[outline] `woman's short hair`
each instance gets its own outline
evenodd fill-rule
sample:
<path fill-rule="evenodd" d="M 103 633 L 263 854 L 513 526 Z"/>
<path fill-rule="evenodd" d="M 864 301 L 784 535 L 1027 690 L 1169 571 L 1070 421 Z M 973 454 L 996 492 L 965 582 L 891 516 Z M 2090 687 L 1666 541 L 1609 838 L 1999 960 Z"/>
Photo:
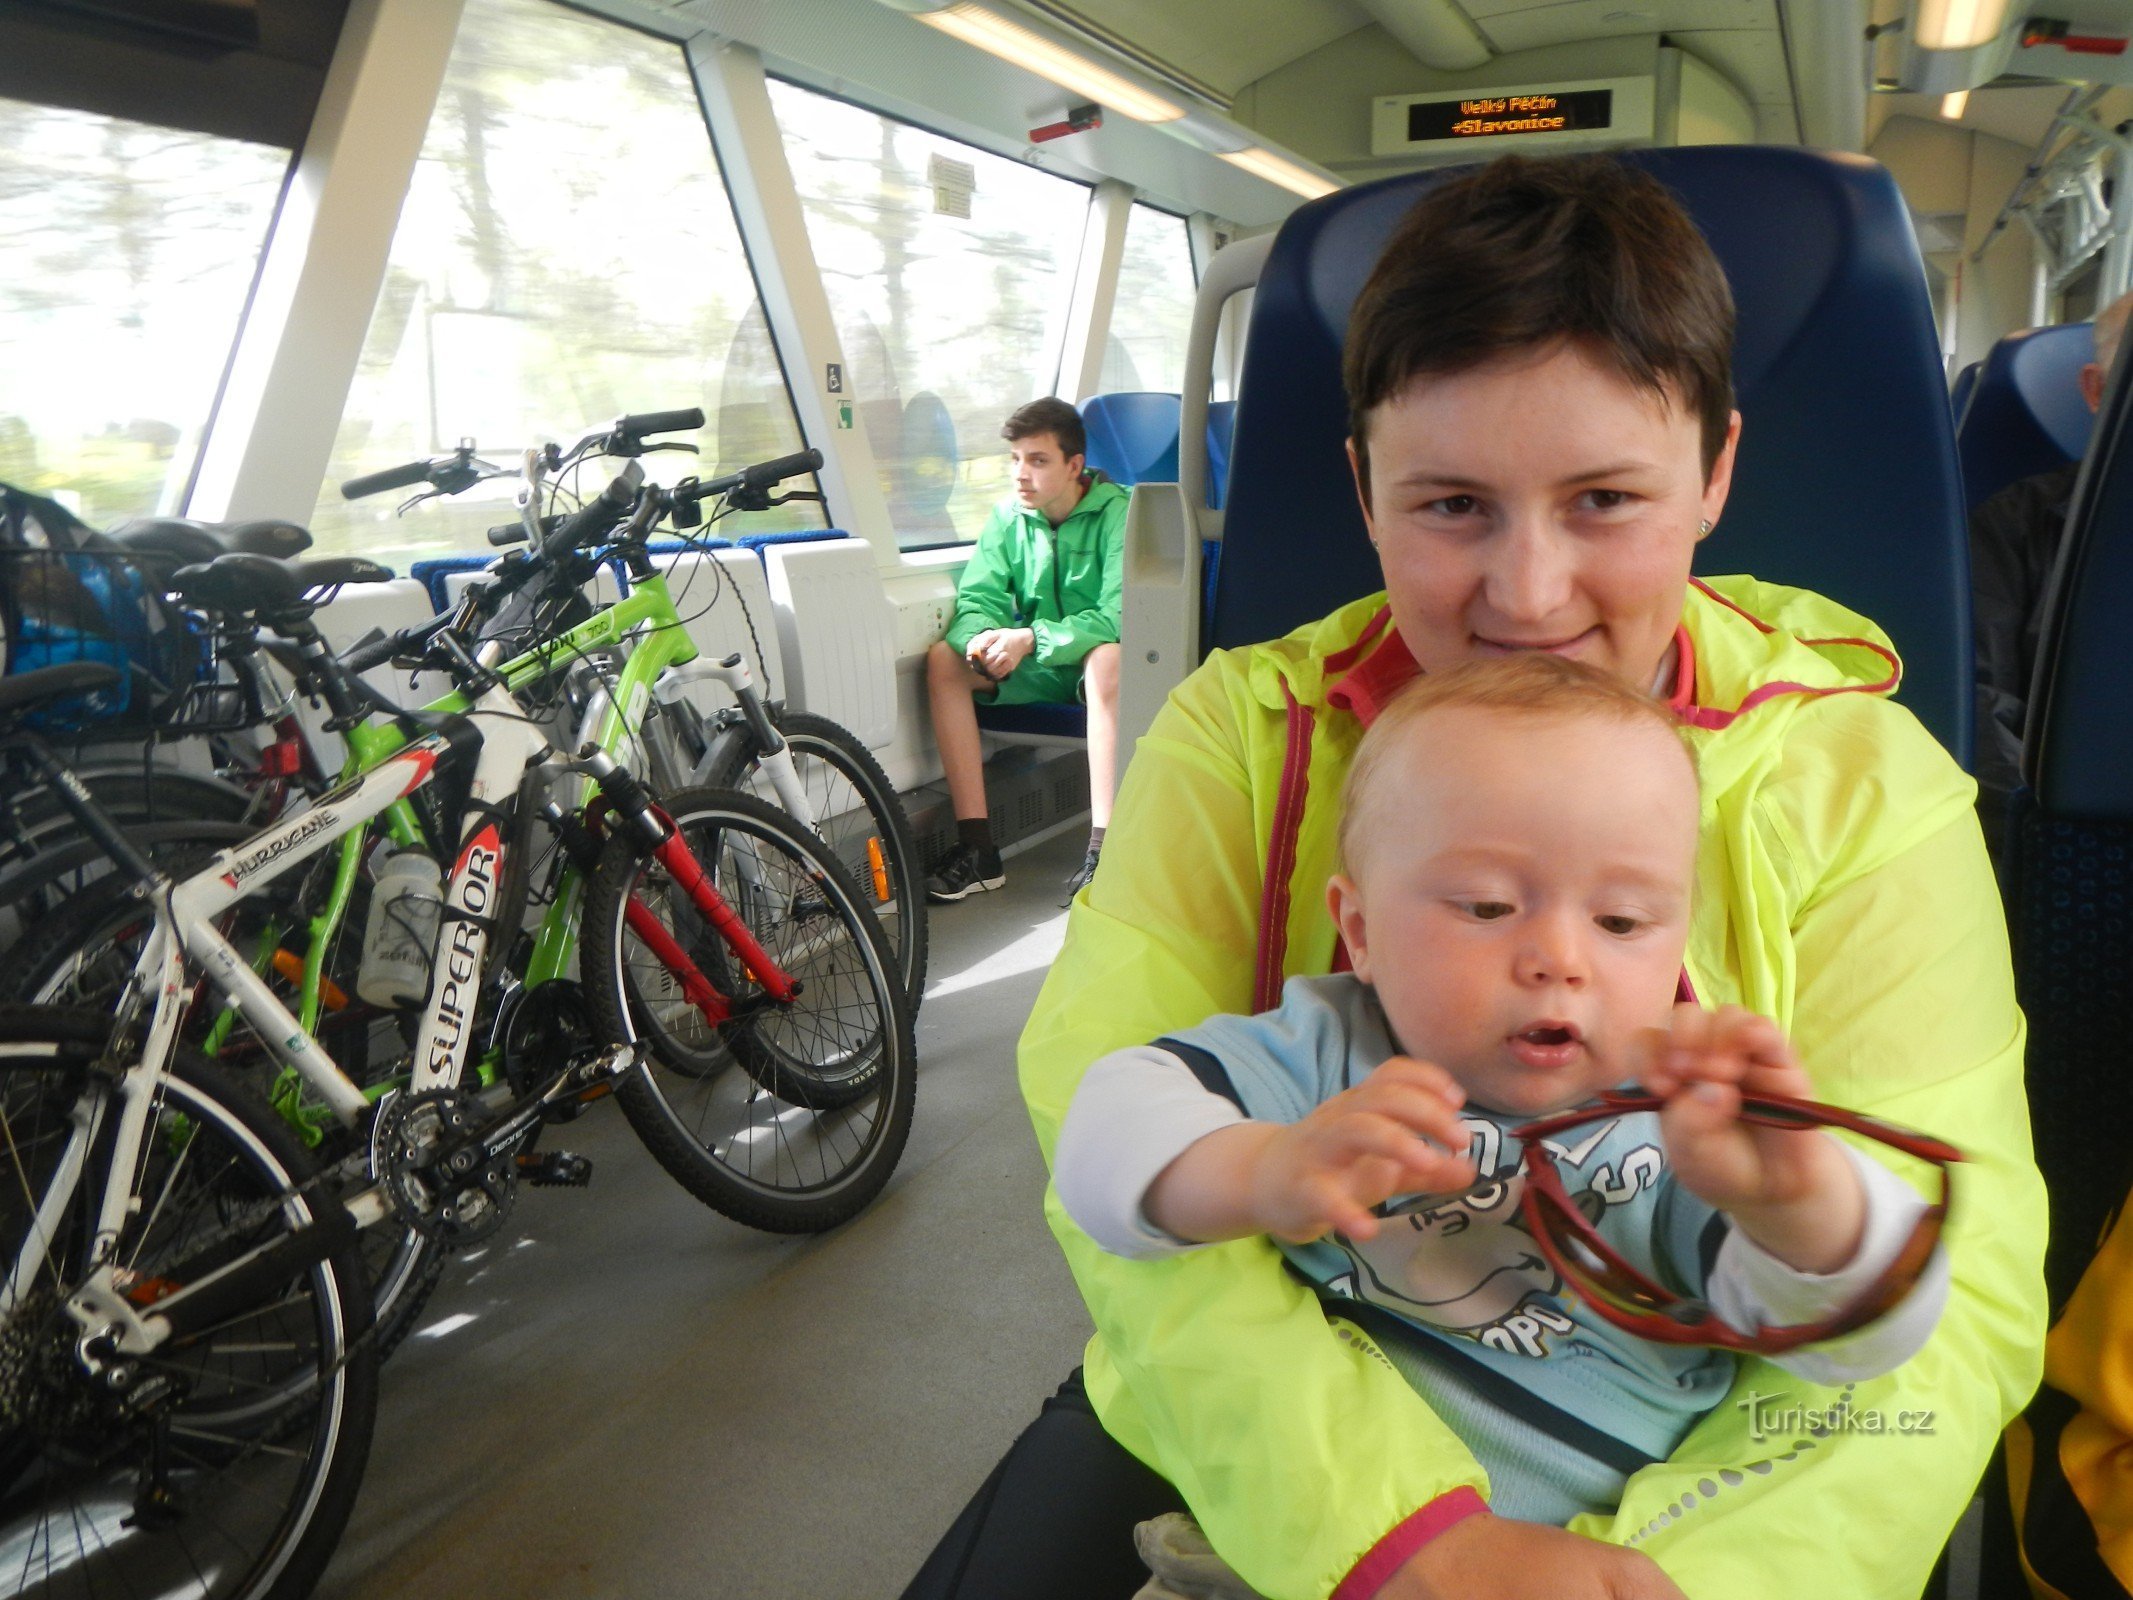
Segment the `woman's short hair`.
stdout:
<path fill-rule="evenodd" d="M 1398 227 L 1353 306 L 1346 340 L 1343 377 L 1367 497 L 1367 414 L 1421 376 L 1459 374 L 1511 354 L 1571 341 L 1629 380 L 1699 419 L 1706 473 L 1723 447 L 1733 405 L 1731 368 L 1735 308 L 1724 274 L 1705 239 L 1674 194 L 1655 178 L 1609 155 L 1533 158 L 1507 154 L 1425 193 Z"/>
<path fill-rule="evenodd" d="M 1415 725 L 1432 711 L 1454 707 L 1480 709 L 1505 722 L 1517 718 L 1592 718 L 1628 726 L 1648 723 L 1667 732 L 1682 750 L 1694 778 L 1697 774 L 1695 752 L 1673 711 L 1654 696 L 1584 663 L 1544 652 L 1532 651 L 1465 662 L 1412 679 L 1382 708 L 1358 744 L 1343 789 L 1337 848 L 1345 870 L 1354 871 L 1357 848 L 1376 823 L 1374 798 L 1380 767 L 1414 737 Z"/>
<path fill-rule="evenodd" d="M 1055 397 L 1045 397 L 1027 403 L 1012 412 L 1001 431 L 1001 437 L 1010 443 L 1041 434 L 1050 434 L 1055 438 L 1064 457 L 1084 456 L 1086 452 L 1086 435 L 1083 420 L 1074 405 Z"/>

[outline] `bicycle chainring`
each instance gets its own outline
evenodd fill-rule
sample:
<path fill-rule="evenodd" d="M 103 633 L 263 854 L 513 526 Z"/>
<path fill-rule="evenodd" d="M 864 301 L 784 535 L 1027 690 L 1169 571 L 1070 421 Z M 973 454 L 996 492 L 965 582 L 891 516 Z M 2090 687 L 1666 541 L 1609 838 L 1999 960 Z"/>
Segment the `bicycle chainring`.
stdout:
<path fill-rule="evenodd" d="M 437 1089 L 397 1096 L 380 1108 L 373 1131 L 372 1166 L 396 1215 L 410 1228 L 446 1248 L 461 1248 L 492 1236 L 509 1216 L 516 1194 L 516 1162 L 511 1152 L 486 1157 L 475 1137 L 487 1117 L 478 1101 L 453 1089 Z"/>

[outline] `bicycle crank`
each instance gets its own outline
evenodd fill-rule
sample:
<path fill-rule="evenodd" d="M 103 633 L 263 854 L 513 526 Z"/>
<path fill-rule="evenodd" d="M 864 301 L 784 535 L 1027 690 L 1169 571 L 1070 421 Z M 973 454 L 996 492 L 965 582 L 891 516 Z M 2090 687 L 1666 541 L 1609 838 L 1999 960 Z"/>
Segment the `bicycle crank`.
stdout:
<path fill-rule="evenodd" d="M 460 1248 L 490 1237 L 506 1220 L 516 1195 L 516 1163 L 511 1149 L 492 1150 L 483 1136 L 489 1118 L 478 1101 L 453 1089 L 435 1089 L 396 1097 L 380 1108 L 373 1131 L 373 1170 L 395 1214 L 409 1227 L 446 1248 Z"/>

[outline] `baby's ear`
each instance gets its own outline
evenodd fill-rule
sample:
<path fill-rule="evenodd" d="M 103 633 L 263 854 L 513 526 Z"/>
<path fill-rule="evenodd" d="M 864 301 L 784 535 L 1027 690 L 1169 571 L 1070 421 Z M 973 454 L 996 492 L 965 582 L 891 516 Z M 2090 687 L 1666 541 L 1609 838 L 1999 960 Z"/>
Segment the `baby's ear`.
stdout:
<path fill-rule="evenodd" d="M 1361 981 L 1371 983 L 1366 923 L 1361 891 L 1355 881 L 1344 874 L 1336 874 L 1328 881 L 1327 901 L 1330 914 L 1349 957 L 1350 966 Z"/>

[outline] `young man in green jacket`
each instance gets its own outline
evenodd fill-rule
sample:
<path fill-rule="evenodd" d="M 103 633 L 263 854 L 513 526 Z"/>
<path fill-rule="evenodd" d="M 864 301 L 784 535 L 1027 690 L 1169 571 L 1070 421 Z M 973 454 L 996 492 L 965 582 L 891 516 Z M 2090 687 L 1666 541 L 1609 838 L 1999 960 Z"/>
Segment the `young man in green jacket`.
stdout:
<path fill-rule="evenodd" d="M 959 583 L 956 606 L 943 639 L 932 646 L 928 658 L 929 704 L 959 832 L 958 844 L 928 880 L 928 898 L 944 903 L 1004 885 L 1004 869 L 990 830 L 975 704 L 1086 703 L 1092 829 L 1083 864 L 1068 888 L 1077 893 L 1094 873 L 1109 816 L 1115 779 L 1125 489 L 1085 469 L 1085 430 L 1076 408 L 1054 397 L 1020 406 L 1001 430 L 1010 445 L 1014 494 L 996 507 L 979 536 Z"/>

